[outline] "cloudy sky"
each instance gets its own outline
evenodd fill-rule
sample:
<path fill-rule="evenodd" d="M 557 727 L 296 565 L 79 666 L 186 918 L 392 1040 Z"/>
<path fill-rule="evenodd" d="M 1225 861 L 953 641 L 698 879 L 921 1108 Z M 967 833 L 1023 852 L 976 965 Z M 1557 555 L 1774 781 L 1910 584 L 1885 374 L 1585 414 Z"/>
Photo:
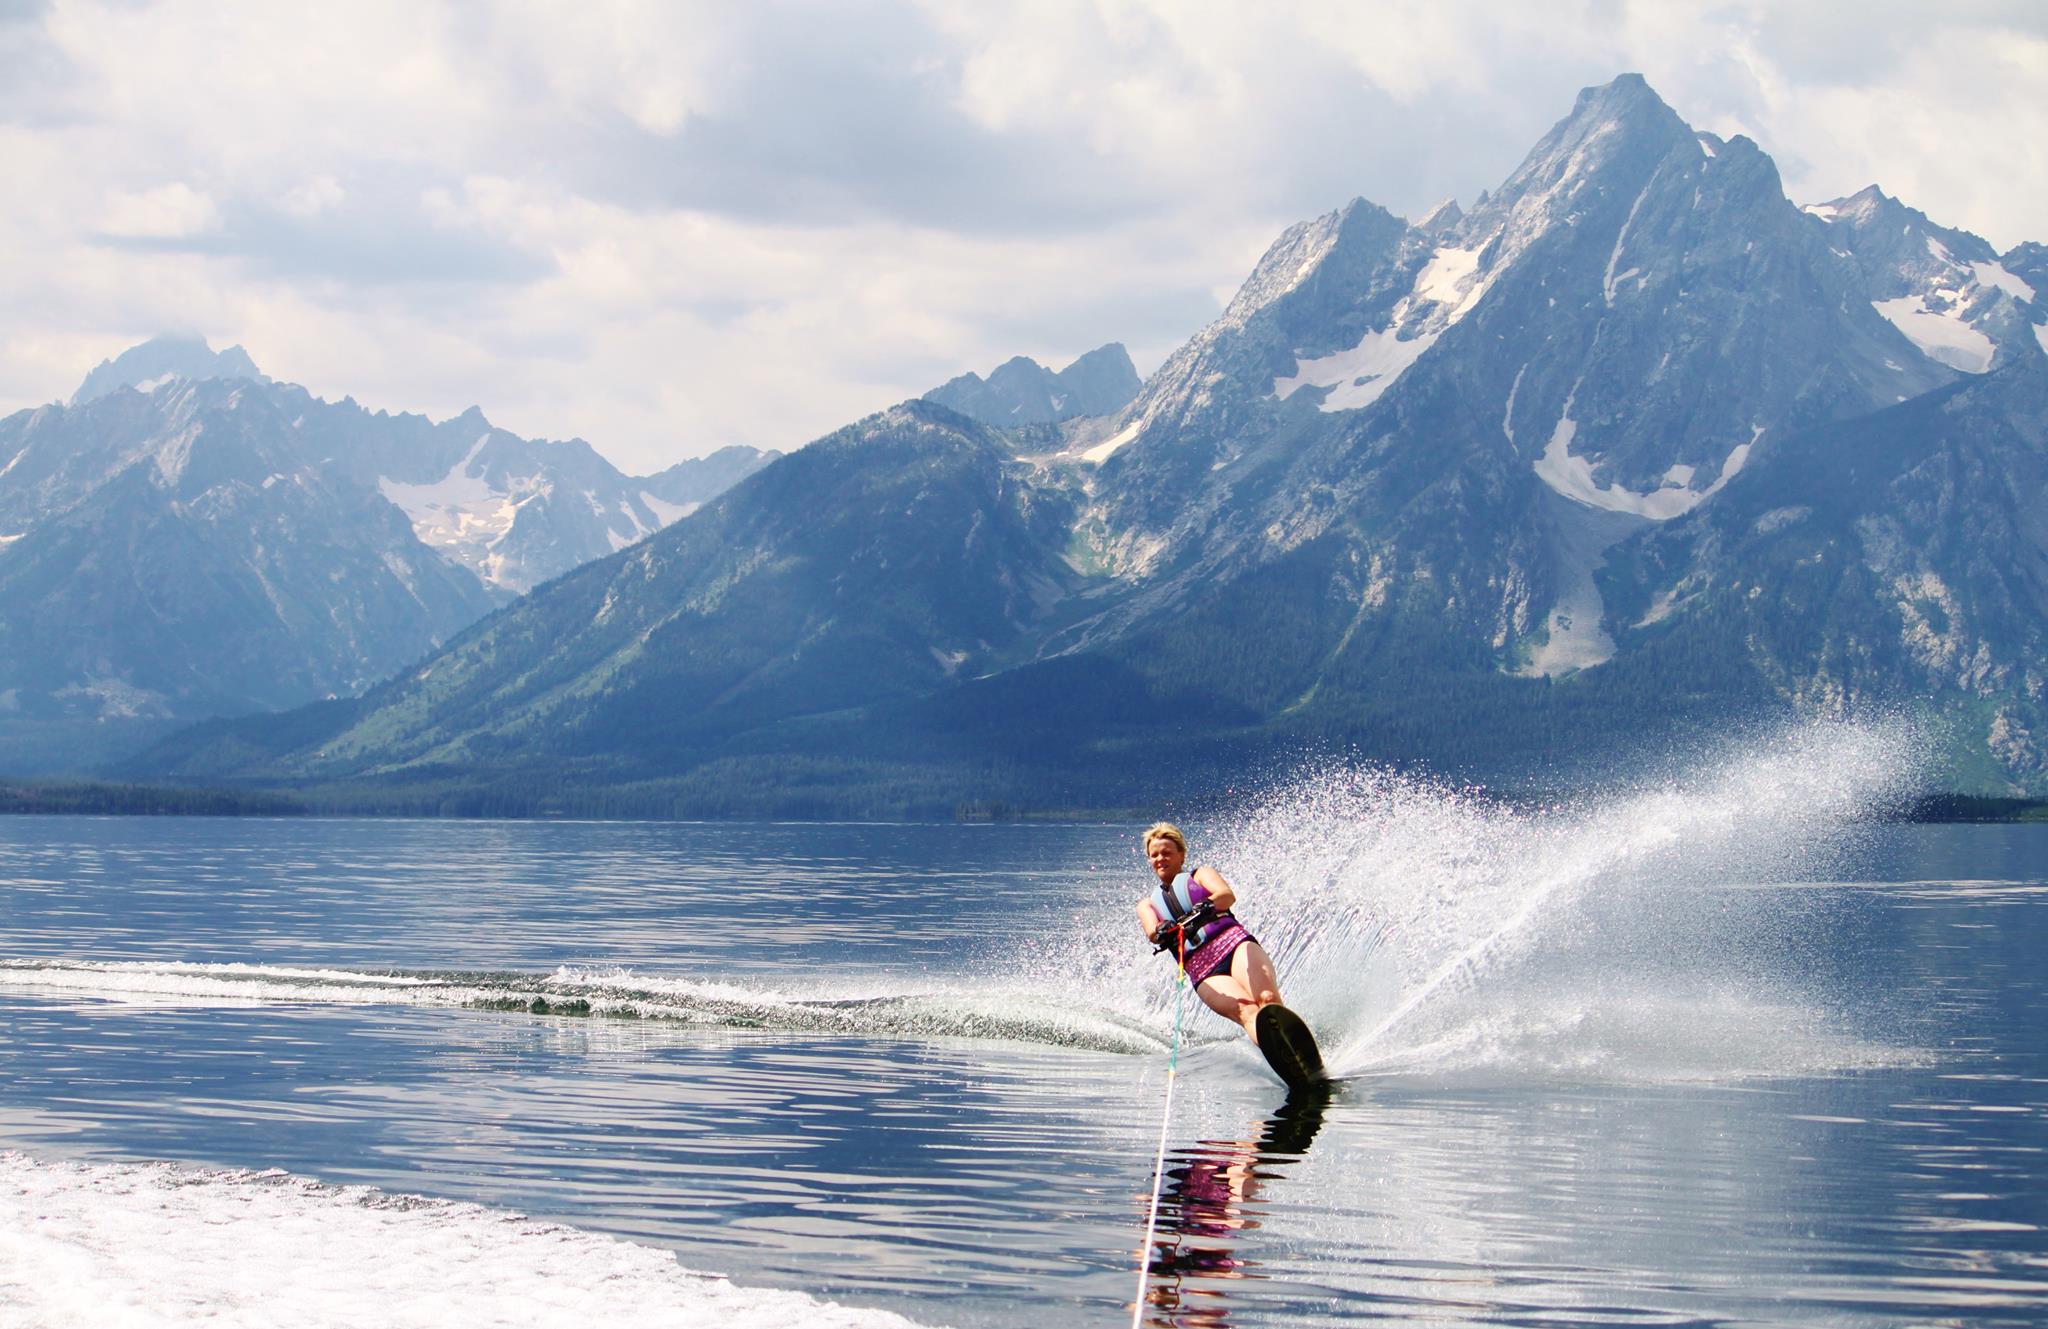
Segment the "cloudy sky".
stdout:
<path fill-rule="evenodd" d="M 1056 368 L 1103 341 L 1122 340 L 1146 372 L 1215 313 L 1279 229 L 1361 195 L 1410 217 L 1497 184 L 1586 86 L 1637 70 L 1695 127 L 1754 138 L 1776 158 L 1795 201 L 1833 198 L 1871 183 L 2002 248 L 2048 235 L 2048 5 L 2035 0 L 1584 0 L 1580 3 L 1123 0 L 540 3 L 0 0 L 0 412 L 65 398 L 98 360 L 158 331 L 195 331 L 322 395 L 444 416 L 478 403 L 496 423 L 527 436 L 584 436 L 626 470 L 644 472 L 734 441 L 786 449 L 959 373 L 1024 353 Z"/>

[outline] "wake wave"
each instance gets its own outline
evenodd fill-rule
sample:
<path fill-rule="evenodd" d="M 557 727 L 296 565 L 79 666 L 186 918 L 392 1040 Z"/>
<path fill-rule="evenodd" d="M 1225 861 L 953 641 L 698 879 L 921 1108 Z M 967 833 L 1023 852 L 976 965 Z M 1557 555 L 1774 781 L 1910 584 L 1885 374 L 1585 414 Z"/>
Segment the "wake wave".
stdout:
<path fill-rule="evenodd" d="M 1205 834 L 1194 856 L 1220 866 L 1239 888 L 1249 921 L 1277 962 L 1284 998 L 1317 1028 L 1333 1073 L 1512 1074 L 1667 1080 L 1802 1074 L 1914 1061 L 1921 1054 L 1867 1039 L 1817 975 L 1809 918 L 1827 893 L 1777 888 L 1823 877 L 1867 831 L 1872 813 L 1911 787 L 1918 744 L 1902 725 L 1822 724 L 1790 731 L 1616 793 L 1534 808 L 1507 806 L 1471 791 L 1385 771 L 1332 765 L 1309 773 Z"/>
<path fill-rule="evenodd" d="M 217 963 L 97 962 L 31 959 L 0 960 L 0 987 L 69 991 L 117 1001 L 259 1004 L 399 1005 L 525 1012 L 551 1016 L 655 1020 L 710 1027 L 886 1037 L 994 1039 L 1127 1054 L 1150 1054 L 1165 1044 L 1143 1020 L 1008 991 L 970 988 L 830 997 L 791 995 L 739 985 L 641 976 L 624 969 L 590 970 L 565 967 L 549 975 L 453 971 L 367 971 Z"/>
<path fill-rule="evenodd" d="M 663 1250 L 487 1207 L 318 1182 L 281 1172 L 214 1171 L 155 1164 L 86 1165 L 38 1162 L 15 1152 L 0 1155 L 0 1287 L 22 1323 L 57 1329 L 96 1329 L 109 1324 L 310 1324 L 378 1329 L 432 1329 L 449 1324 L 579 1328 L 592 1324 L 769 1329 L 795 1324 L 847 1329 L 907 1329 L 915 1323 L 890 1312 L 844 1306 L 792 1291 L 738 1288 L 722 1277 L 687 1271 Z"/>

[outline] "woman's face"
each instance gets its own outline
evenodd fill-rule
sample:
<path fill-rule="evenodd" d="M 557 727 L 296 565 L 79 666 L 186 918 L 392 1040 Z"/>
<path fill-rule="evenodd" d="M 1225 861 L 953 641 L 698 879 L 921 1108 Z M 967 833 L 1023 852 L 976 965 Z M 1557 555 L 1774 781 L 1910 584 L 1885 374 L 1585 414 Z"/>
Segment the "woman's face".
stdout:
<path fill-rule="evenodd" d="M 1146 854 L 1151 867 L 1162 883 L 1170 883 L 1181 870 L 1185 860 L 1185 851 L 1171 839 L 1160 835 L 1149 841 L 1146 847 Z"/>

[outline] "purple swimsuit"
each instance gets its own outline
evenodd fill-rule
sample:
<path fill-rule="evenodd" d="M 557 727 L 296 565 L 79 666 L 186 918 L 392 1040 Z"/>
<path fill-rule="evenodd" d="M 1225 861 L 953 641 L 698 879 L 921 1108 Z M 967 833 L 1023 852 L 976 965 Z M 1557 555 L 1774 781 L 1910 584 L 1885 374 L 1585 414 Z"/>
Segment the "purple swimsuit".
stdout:
<path fill-rule="evenodd" d="M 1223 912 L 1201 927 L 1201 942 L 1181 958 L 1190 983 L 1197 985 L 1219 972 L 1226 971 L 1237 948 L 1255 939 L 1231 913 Z M 1168 921 L 1183 915 L 1190 909 L 1193 886 L 1192 871 L 1178 875 L 1173 883 L 1154 892 L 1153 901 L 1155 912 Z"/>
<path fill-rule="evenodd" d="M 1207 940 L 1186 956 L 1185 967 L 1190 983 L 1197 985 L 1219 972 L 1226 971 L 1234 954 L 1239 947 L 1254 939 L 1245 927 L 1228 912 L 1218 916 L 1218 921 L 1227 925 L 1223 930 Z"/>

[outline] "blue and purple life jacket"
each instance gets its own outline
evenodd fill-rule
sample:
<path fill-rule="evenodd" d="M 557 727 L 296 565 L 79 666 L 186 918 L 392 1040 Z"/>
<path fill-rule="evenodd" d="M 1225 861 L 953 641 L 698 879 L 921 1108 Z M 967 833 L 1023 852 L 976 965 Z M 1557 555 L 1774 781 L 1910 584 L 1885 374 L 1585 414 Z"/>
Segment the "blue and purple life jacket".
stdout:
<path fill-rule="evenodd" d="M 1149 900 L 1163 923 L 1175 923 L 1196 910 L 1193 895 L 1195 885 L 1193 870 L 1179 873 L 1170 884 L 1156 887 Z M 1235 919 L 1227 912 L 1217 912 L 1184 936 L 1184 951 L 1191 952 L 1237 923 Z"/>

